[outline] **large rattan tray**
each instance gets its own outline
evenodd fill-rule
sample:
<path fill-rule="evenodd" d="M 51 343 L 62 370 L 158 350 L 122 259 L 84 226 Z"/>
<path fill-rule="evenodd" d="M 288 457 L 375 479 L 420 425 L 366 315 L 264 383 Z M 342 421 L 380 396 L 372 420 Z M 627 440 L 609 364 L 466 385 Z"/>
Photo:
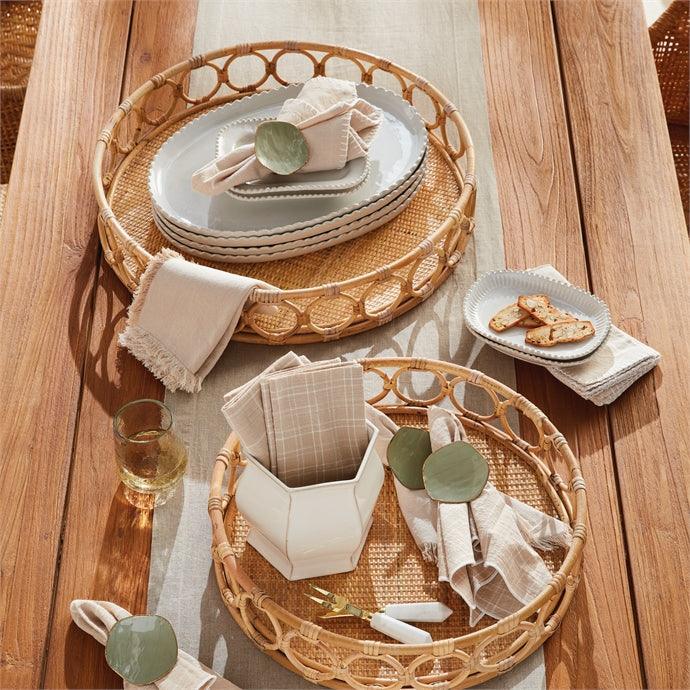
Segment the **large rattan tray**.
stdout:
<path fill-rule="evenodd" d="M 288 582 L 245 542 L 247 525 L 233 503 L 237 469 L 243 463 L 236 439 L 231 435 L 214 463 L 208 508 L 212 525 L 215 574 L 225 605 L 245 634 L 276 661 L 313 682 L 333 688 L 458 688 L 468 688 L 507 671 L 537 649 L 557 629 L 577 586 L 585 537 L 586 495 L 579 465 L 565 439 L 543 413 L 521 395 L 477 371 L 438 361 L 397 358 L 362 360 L 367 379 L 373 379 L 378 392 L 369 400 L 403 426 L 425 426 L 426 408 L 433 404 L 450 404 L 462 420 L 474 444 L 489 459 L 491 479 L 498 489 L 572 524 L 574 538 L 569 550 L 542 554 L 554 577 L 538 598 L 513 615 L 497 622 L 485 619 L 476 628 L 469 628 L 467 609 L 447 585 L 438 583 L 436 566 L 423 561 L 398 508 L 394 487 L 388 475 L 375 509 L 373 525 L 357 568 L 353 572 L 315 579 L 324 588 L 343 594 L 372 611 L 390 602 L 442 600 L 455 611 L 445 623 L 426 626 L 435 642 L 425 645 L 400 645 L 368 628 L 361 620 L 348 618 L 329 622 L 325 627 L 315 624 L 321 611 L 304 597 L 305 582 Z"/>
<path fill-rule="evenodd" d="M 396 91 L 418 108 L 425 119 L 431 144 L 423 187 L 408 208 L 394 220 L 363 237 L 306 256 L 260 264 L 207 264 L 259 279 L 276 286 L 279 290 L 255 290 L 248 302 L 233 339 L 258 343 L 302 343 L 336 339 L 381 325 L 418 304 L 433 292 L 460 260 L 473 229 L 475 197 L 474 152 L 469 132 L 455 106 L 436 88 L 417 75 L 386 60 L 359 51 L 324 44 L 283 41 L 239 45 L 196 56 L 151 78 L 120 104 L 100 134 L 96 147 L 93 174 L 99 208 L 99 233 L 106 259 L 126 286 L 134 291 L 150 257 L 167 244 L 153 223 L 146 182 L 150 163 L 161 144 L 187 121 L 206 110 L 257 91 L 326 74 L 374 84 Z M 235 83 L 242 62 L 252 62 L 256 78 L 250 83 Z M 213 75 L 204 96 L 191 98 L 189 83 L 194 80 L 203 82 L 204 76 Z M 272 311 L 261 307 L 266 304 L 276 305 Z"/>

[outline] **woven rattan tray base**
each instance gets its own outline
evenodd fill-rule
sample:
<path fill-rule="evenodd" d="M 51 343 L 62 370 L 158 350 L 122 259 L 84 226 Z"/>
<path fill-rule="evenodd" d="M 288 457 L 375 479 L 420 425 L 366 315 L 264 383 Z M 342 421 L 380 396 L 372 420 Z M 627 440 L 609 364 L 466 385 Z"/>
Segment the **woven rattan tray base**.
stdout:
<path fill-rule="evenodd" d="M 120 104 L 98 139 L 94 164 L 94 185 L 100 208 L 99 232 L 106 259 L 126 285 L 133 291 L 152 254 L 168 244 L 153 224 L 146 180 L 153 156 L 163 142 L 191 118 L 208 109 L 261 90 L 287 84 L 281 70 L 290 70 L 290 81 L 304 81 L 316 75 L 340 76 L 344 64 L 351 68 L 348 78 L 391 89 L 421 109 L 431 143 L 423 187 L 407 209 L 388 224 L 348 243 L 297 258 L 258 264 L 212 264 L 216 268 L 262 279 L 277 289 L 253 291 L 233 338 L 245 342 L 280 344 L 331 340 L 379 326 L 420 303 L 440 285 L 461 259 L 472 232 L 475 200 L 474 151 L 469 133 L 456 107 L 432 85 L 411 72 L 375 56 L 342 47 L 288 41 L 243 44 L 195 57 L 154 76 Z M 235 66 L 244 59 L 260 65 L 263 75 L 250 84 L 236 84 Z M 216 76 L 203 96 L 193 98 L 188 85 L 203 74 Z"/>
<path fill-rule="evenodd" d="M 212 262 L 193 257 L 196 262 L 262 280 L 284 290 L 291 290 L 329 284 L 338 284 L 376 270 L 401 258 L 429 237 L 460 197 L 461 187 L 440 147 L 434 143 L 430 150 L 423 184 L 411 204 L 395 219 L 364 236 L 330 248 L 290 259 L 256 264 Z M 161 144 L 174 132 L 196 115 L 188 115 L 179 119 L 135 151 L 121 166 L 108 194 L 108 199 L 115 214 L 125 225 L 131 237 L 153 255 L 163 247 L 174 248 L 158 230 L 153 221 L 147 183 L 150 164 Z M 363 306 L 372 316 L 381 313 L 401 295 L 401 280 L 405 280 L 405 273 L 396 274 L 365 295 L 368 285 L 353 286 L 347 293 L 350 298 L 324 300 L 310 310 L 311 324 L 326 331 L 353 316 L 353 300 L 363 299 Z M 257 314 L 254 318 L 255 325 L 269 333 L 283 333 L 297 328 L 301 312 L 312 300 L 296 298 L 292 300 L 296 309 L 280 306 L 276 315 Z M 439 256 L 435 253 L 417 266 L 413 276 L 413 285 L 420 291 L 439 270 Z M 368 327 L 374 327 L 387 318 L 369 319 Z M 135 268 L 135 257 L 125 256 L 127 267 Z M 434 282 L 437 286 L 448 273 L 447 269 Z"/>
<path fill-rule="evenodd" d="M 584 538 L 584 486 L 576 462 L 565 441 L 544 416 L 525 399 L 485 376 L 458 366 L 407 359 L 363 361 L 367 370 L 381 372 L 382 394 L 391 389 L 400 404 L 380 406 L 400 425 L 426 426 L 426 406 L 443 398 L 454 401 L 461 386 L 476 387 L 494 409 L 482 413 L 456 408 L 473 442 L 489 461 L 492 481 L 498 489 L 573 524 L 576 537 L 571 550 L 542 554 L 554 578 L 541 600 L 500 622 L 486 618 L 470 629 L 467 608 L 446 584 L 437 582 L 437 566 L 423 561 L 400 512 L 392 479 L 388 475 L 375 510 L 373 525 L 357 568 L 353 572 L 315 579 L 324 588 L 343 594 L 373 611 L 388 603 L 440 599 L 455 611 L 445 623 L 426 626 L 436 642 L 426 646 L 398 645 L 354 618 L 329 621 L 319 628 L 321 611 L 304 597 L 305 582 L 288 582 L 251 547 L 246 545 L 247 525 L 233 504 L 234 471 L 226 494 L 220 495 L 225 463 L 238 461 L 233 437 L 217 461 L 209 506 L 214 528 L 215 575 L 228 610 L 246 634 L 277 661 L 305 677 L 331 687 L 371 688 L 375 686 L 424 688 L 435 683 L 449 683 L 446 687 L 469 687 L 508 670 L 539 647 L 559 623 L 577 585 L 581 549 Z M 424 401 L 413 399 L 405 388 L 405 378 L 421 371 L 431 372 L 432 382 L 440 392 Z M 522 412 L 535 434 L 534 446 L 511 432 L 510 416 Z M 573 510 L 572 494 L 549 463 L 560 461 L 571 474 L 579 502 Z M 478 394 L 469 394 L 479 407 Z"/>

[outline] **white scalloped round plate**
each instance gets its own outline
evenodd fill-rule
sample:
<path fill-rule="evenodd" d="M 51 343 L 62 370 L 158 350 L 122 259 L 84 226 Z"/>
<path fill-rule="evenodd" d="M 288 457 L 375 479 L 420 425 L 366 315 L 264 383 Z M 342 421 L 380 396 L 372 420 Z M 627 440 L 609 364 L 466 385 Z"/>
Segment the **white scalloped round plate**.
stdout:
<path fill-rule="evenodd" d="M 225 194 L 209 197 L 195 192 L 191 186 L 192 173 L 214 158 L 218 130 L 229 122 L 250 117 L 276 116 L 285 100 L 297 95 L 302 87 L 299 83 L 273 90 L 260 92 L 211 110 L 192 120 L 163 143 L 152 162 L 149 177 L 149 190 L 153 204 L 160 216 L 189 231 L 216 237 L 232 237 L 272 235 L 318 224 L 352 213 L 368 214 L 367 207 L 394 191 L 417 169 L 427 147 L 427 133 L 421 116 L 411 105 L 395 94 L 382 88 L 363 84 L 357 84 L 358 95 L 383 110 L 382 124 L 369 149 L 370 172 L 364 183 L 346 195 L 336 197 L 295 199 L 279 203 L 273 200 L 262 200 L 248 203 Z"/>
<path fill-rule="evenodd" d="M 611 324 L 610 314 L 605 303 L 593 295 L 577 287 L 526 271 L 515 271 L 504 270 L 488 273 L 478 279 L 469 289 L 464 299 L 464 317 L 468 327 L 488 340 L 504 346 L 552 362 L 563 362 L 586 357 L 599 347 L 608 334 Z M 547 294 L 555 306 L 579 319 L 591 321 L 595 329 L 595 336 L 586 340 L 573 343 L 562 343 L 546 349 L 525 344 L 525 329 L 518 327 L 497 333 L 490 329 L 489 321 L 502 308 L 516 302 L 519 295 Z"/>
<path fill-rule="evenodd" d="M 264 179 L 240 185 L 226 192 L 230 195 L 248 201 L 266 199 L 286 199 L 335 196 L 345 195 L 354 190 L 365 181 L 369 173 L 370 167 L 368 156 L 349 161 L 341 170 L 329 170 L 306 173 L 297 173 L 285 176 L 271 175 Z M 256 129 L 261 122 L 270 121 L 268 117 L 245 119 L 230 123 L 220 130 L 217 137 L 216 150 L 216 157 L 224 156 L 239 147 L 253 142 Z"/>

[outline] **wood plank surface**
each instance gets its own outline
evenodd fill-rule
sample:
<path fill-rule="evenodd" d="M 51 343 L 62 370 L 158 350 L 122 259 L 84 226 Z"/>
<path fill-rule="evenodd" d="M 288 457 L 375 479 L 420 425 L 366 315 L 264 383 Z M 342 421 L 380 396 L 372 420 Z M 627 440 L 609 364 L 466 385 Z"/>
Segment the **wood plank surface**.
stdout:
<path fill-rule="evenodd" d="M 112 439 L 112 416 L 121 405 L 133 399 L 145 397 L 163 399 L 164 389 L 143 366 L 117 344 L 117 336 L 123 327 L 130 295 L 101 256 L 99 276 L 95 299 L 94 317 L 85 370 L 85 381 L 78 434 L 76 438 L 64 542 L 52 620 L 52 631 L 48 652 L 44 685 L 51 688 L 101 688 L 120 687 L 121 681 L 105 664 L 102 646 L 71 623 L 69 604 L 73 598 L 93 598 L 114 601 L 134 613 L 146 611 L 152 518 L 151 512 L 134 510 L 123 498 L 116 472 Z M 191 56 L 197 9 L 197 0 L 145 0 L 135 2 L 122 94 L 123 98 L 156 72 Z"/>
<path fill-rule="evenodd" d="M 91 300 L 96 271 L 97 240 L 93 230 L 97 207 L 89 183 L 90 159 L 94 141 L 105 118 L 119 96 L 131 10 L 130 0 L 103 2 L 45 1 L 2 224 L 0 260 L 0 397 L 3 406 L 0 431 L 0 688 L 36 687 L 39 683 L 52 598 L 75 429 L 77 424 L 82 372 L 91 319 Z"/>
<path fill-rule="evenodd" d="M 560 76 L 549 3 L 530 0 L 480 0 L 480 12 L 493 150 L 501 207 L 507 265 L 512 268 L 528 268 L 549 262 L 576 285 L 589 286 Z M 576 596 L 560 628 L 545 645 L 548 688 L 634 688 L 642 685 L 632 607 L 628 584 L 621 522 L 617 501 L 615 474 L 608 444 L 608 424 L 606 411 L 582 400 L 542 368 L 516 361 L 517 389 L 543 409 L 566 436 L 582 465 L 587 485 L 590 529 L 584 555 L 583 575 Z"/>
<path fill-rule="evenodd" d="M 687 314 L 690 301 L 690 249 L 676 182 L 670 144 L 641 2 L 600 0 L 579 3 L 557 0 L 554 7 L 594 291 L 607 301 L 615 323 L 659 351 L 664 359 L 654 372 L 632 387 L 610 409 L 611 425 L 647 685 L 652 688 L 690 688 L 690 438 L 689 341 L 680 320 Z"/>

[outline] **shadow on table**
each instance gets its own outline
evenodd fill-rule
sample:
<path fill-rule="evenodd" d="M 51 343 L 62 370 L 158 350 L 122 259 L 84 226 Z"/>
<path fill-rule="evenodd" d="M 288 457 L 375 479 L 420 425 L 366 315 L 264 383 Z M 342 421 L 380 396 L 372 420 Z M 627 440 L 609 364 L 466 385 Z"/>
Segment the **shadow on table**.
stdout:
<path fill-rule="evenodd" d="M 101 257 L 94 293 L 89 291 L 93 257 L 83 260 L 75 278 L 76 287 L 70 308 L 68 325 L 70 346 L 75 365 L 81 371 L 83 361 L 83 385 L 106 413 L 111 417 L 121 405 L 130 400 L 143 397 L 162 397 L 162 386 L 123 348 L 117 346 L 117 337 L 123 329 L 131 295 L 112 270 Z M 85 334 L 89 334 L 89 342 L 84 342 Z"/>
<path fill-rule="evenodd" d="M 83 566 L 94 570 L 90 590 L 80 595 L 86 598 L 90 597 L 114 602 L 134 614 L 146 611 L 146 587 L 141 585 L 148 581 L 148 557 L 150 542 L 152 511 L 138 510 L 128 503 L 124 496 L 124 487 L 120 484 L 112 498 L 106 524 L 103 531 L 103 540 L 98 556 Z M 121 679 L 107 667 L 104 657 L 104 647 L 88 634 L 80 630 L 74 623 L 70 623 L 65 639 L 64 656 L 65 683 L 71 688 L 84 688 L 84 679 L 88 678 L 89 687 L 100 688 L 121 687 Z"/>

